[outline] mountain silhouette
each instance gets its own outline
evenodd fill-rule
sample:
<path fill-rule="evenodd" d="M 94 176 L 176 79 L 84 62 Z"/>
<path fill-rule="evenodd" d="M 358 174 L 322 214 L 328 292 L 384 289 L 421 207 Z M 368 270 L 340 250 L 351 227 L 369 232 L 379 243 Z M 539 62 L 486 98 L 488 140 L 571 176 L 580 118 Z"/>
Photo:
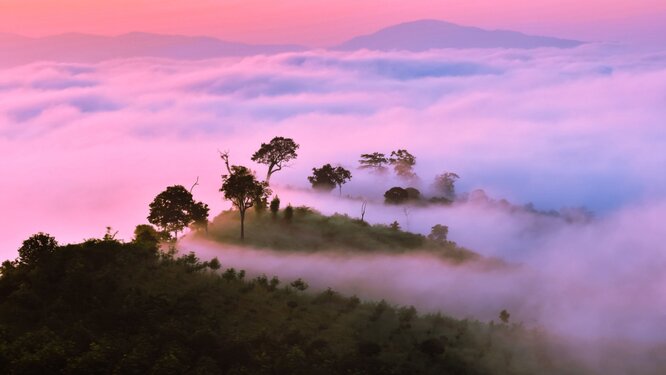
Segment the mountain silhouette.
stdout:
<path fill-rule="evenodd" d="M 11 65 L 37 61 L 48 60 L 66 62 L 96 62 L 111 59 L 141 57 L 150 57 L 191 60 L 233 56 L 246 56 L 264 54 L 270 54 L 305 50 L 307 48 L 296 45 L 256 45 L 224 41 L 211 37 L 195 36 L 168 35 L 134 32 L 115 36 L 105 36 L 76 33 L 69 33 L 38 38 L 30 38 L 9 34 L 0 34 L 0 49 L 4 52 L 0 58 L 0 65 Z"/>
<path fill-rule="evenodd" d="M 583 44 L 583 42 L 549 37 L 527 35 L 519 32 L 502 30 L 486 30 L 474 27 L 462 26 L 440 20 L 420 20 L 387 27 L 369 35 L 358 36 L 332 48 L 339 50 L 354 50 L 365 49 L 385 51 L 394 50 L 402 50 L 415 52 L 443 48 L 513 48 L 524 49 L 544 47 L 569 48 Z"/>

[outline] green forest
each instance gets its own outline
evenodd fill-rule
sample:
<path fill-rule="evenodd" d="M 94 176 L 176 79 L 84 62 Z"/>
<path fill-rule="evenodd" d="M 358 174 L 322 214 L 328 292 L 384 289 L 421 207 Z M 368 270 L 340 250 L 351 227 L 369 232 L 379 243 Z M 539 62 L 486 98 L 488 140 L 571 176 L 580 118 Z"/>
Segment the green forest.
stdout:
<path fill-rule="evenodd" d="M 225 267 L 216 259 L 201 261 L 192 253 L 179 255 L 175 248 L 162 246 L 145 226 L 139 226 L 132 242 L 117 241 L 110 232 L 102 239 L 90 239 L 78 244 L 59 245 L 53 237 L 40 233 L 27 239 L 19 251 L 19 259 L 2 263 L 0 282 L 0 372 L 4 374 L 533 374 L 573 374 L 582 370 L 542 332 L 511 323 L 507 312 L 498 313 L 498 322 L 458 320 L 439 314 L 420 315 L 413 307 L 392 305 L 384 301 L 362 301 L 354 296 L 343 296 L 333 290 L 310 292 L 306 280 L 280 280 L 270 275 L 248 278 L 244 271 Z M 313 220 L 341 220 L 316 216 Z"/>
<path fill-rule="evenodd" d="M 448 240 L 448 226 L 437 223 L 428 236 L 404 231 L 397 222 L 371 225 L 364 220 L 365 201 L 360 219 L 338 214 L 326 216 L 307 206 L 281 206 L 277 195 L 270 200 L 269 178 L 296 156 L 297 145 L 292 139 L 277 137 L 268 144 L 263 144 L 252 160 L 269 165 L 266 180 L 260 182 L 250 168 L 229 164 L 229 153 L 219 153 L 227 171 L 220 191 L 233 207 L 209 221 L 209 205 L 195 200 L 191 190 L 181 185 L 168 186 L 149 205 L 148 224 L 137 225 L 131 242 L 117 239 L 110 227 L 103 238 L 92 238 L 76 244 L 61 245 L 49 234 L 37 233 L 25 240 L 18 250 L 18 259 L 5 261 L 0 268 L 0 374 L 536 374 L 573 374 L 584 372 L 561 345 L 540 330 L 512 321 L 510 311 L 497 311 L 497 321 L 457 320 L 443 314 L 421 314 L 412 306 L 396 306 L 386 301 L 366 301 L 328 289 L 312 290 L 305 279 L 282 280 L 272 275 L 251 276 L 215 258 L 203 261 L 181 245 L 179 234 L 229 245 L 288 252 L 330 251 L 367 254 L 397 254 L 427 252 L 452 265 L 473 262 L 490 267 L 509 267 L 499 259 L 485 258 Z M 313 167 L 312 188 L 329 191 L 347 182 L 352 175 L 344 168 L 327 165 L 319 169 Z M 405 149 L 390 154 L 410 162 L 393 161 L 398 171 L 409 175 L 415 159 Z M 449 178 L 446 187 L 452 197 L 453 179 Z"/>

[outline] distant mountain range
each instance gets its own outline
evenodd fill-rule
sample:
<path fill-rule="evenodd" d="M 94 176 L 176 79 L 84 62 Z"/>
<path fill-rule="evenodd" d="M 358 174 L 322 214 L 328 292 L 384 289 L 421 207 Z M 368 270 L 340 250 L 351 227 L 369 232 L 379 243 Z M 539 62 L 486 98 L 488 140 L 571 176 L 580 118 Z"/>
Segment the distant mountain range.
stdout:
<path fill-rule="evenodd" d="M 440 48 L 509 48 L 526 49 L 543 47 L 570 48 L 584 44 L 579 41 L 528 35 L 514 31 L 496 30 L 491 31 L 473 27 L 462 26 L 438 20 L 421 20 L 391 26 L 380 30 L 372 34 L 355 37 L 333 48 L 340 50 L 352 50 L 365 49 L 386 51 L 391 50 L 422 51 Z"/>
<path fill-rule="evenodd" d="M 223 41 L 212 37 L 169 35 L 134 32 L 117 36 L 104 36 L 74 33 L 63 34 L 39 38 L 30 38 L 9 34 L 0 34 L 0 65 L 10 65 L 41 60 L 48 60 L 72 62 L 94 62 L 118 58 L 145 57 L 151 57 L 194 60 L 230 56 L 245 56 L 300 51 L 306 50 L 306 47 L 295 45 L 256 45 Z"/>
<path fill-rule="evenodd" d="M 232 56 L 244 56 L 304 51 L 307 47 L 296 45 L 256 45 L 224 41 L 212 37 L 194 36 L 168 35 L 135 32 L 116 36 L 103 36 L 73 33 L 37 38 L 32 38 L 9 34 L 0 34 L 0 66 L 15 65 L 34 61 L 49 60 L 69 62 L 94 62 L 117 58 L 150 57 L 191 60 Z M 421 20 L 396 25 L 382 29 L 370 35 L 359 36 L 332 48 L 334 50 L 352 50 L 365 49 L 386 51 L 391 50 L 422 51 L 439 48 L 529 48 L 548 47 L 567 48 L 579 46 L 583 42 L 548 37 L 532 36 L 516 32 L 499 30 L 491 31 L 434 20 Z"/>

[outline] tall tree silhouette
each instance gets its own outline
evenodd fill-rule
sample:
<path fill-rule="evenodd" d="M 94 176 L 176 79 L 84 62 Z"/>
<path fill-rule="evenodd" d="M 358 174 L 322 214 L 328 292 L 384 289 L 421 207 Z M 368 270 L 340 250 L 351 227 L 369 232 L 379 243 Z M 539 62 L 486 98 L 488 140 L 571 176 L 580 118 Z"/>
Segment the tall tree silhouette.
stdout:
<path fill-rule="evenodd" d="M 269 183 L 272 174 L 287 166 L 287 163 L 297 157 L 297 150 L 299 146 L 292 138 L 275 137 L 268 143 L 262 143 L 259 149 L 252 156 L 251 160 L 259 163 L 268 165 L 268 169 L 266 178 L 266 182 Z"/>
<path fill-rule="evenodd" d="M 239 211 L 241 224 L 240 235 L 241 240 L 245 239 L 244 223 L 246 210 L 254 205 L 258 201 L 264 201 L 271 192 L 268 188 L 266 182 L 262 182 L 257 180 L 255 175 L 247 167 L 234 165 L 229 168 L 230 174 L 222 176 L 223 180 L 222 186 L 220 190 L 224 195 L 225 199 L 229 200 Z"/>

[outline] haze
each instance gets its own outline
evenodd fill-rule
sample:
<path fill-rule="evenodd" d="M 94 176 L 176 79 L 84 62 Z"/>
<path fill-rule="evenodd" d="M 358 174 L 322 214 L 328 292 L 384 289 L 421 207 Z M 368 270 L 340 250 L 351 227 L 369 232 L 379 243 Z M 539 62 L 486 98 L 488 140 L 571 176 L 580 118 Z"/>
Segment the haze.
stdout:
<path fill-rule="evenodd" d="M 41 230 L 66 243 L 102 236 L 109 225 L 120 239 L 131 240 L 135 225 L 147 223 L 148 205 L 167 185 L 193 186 L 194 197 L 210 205 L 212 217 L 231 206 L 219 192 L 224 167 L 218 151 L 229 151 L 232 164 L 246 165 L 263 177 L 266 168 L 249 160 L 260 144 L 280 135 L 299 142 L 298 158 L 271 178 L 271 187 L 284 204 L 311 206 L 325 214 L 341 213 L 358 218 L 362 202 L 368 203 L 365 219 L 373 225 L 398 221 L 404 230 L 427 234 L 435 223 L 449 226 L 449 239 L 486 257 L 500 258 L 508 268 L 491 271 L 467 265 L 455 267 L 424 254 L 360 256 L 327 253 L 308 255 L 236 247 L 184 238 L 179 245 L 204 257 L 219 256 L 225 267 L 245 268 L 251 273 L 306 278 L 316 290 L 331 286 L 347 294 L 416 306 L 422 311 L 443 311 L 458 317 L 490 320 L 507 307 L 518 321 L 599 347 L 606 339 L 632 346 L 602 370 L 630 371 L 611 367 L 623 361 L 640 373 L 658 373 L 663 359 L 647 357 L 663 352 L 666 309 L 666 261 L 664 225 L 666 207 L 666 3 L 660 0 L 431 1 L 194 1 L 118 0 L 96 3 L 87 1 L 0 0 L 0 33 L 0 66 L 0 207 L 4 216 L 0 231 L 0 256 L 14 260 L 22 240 Z M 448 171 L 460 176 L 455 188 L 459 196 L 481 188 L 493 200 L 506 199 L 517 208 L 529 204 L 542 212 L 501 210 L 489 202 L 457 202 L 449 206 L 392 206 L 384 204 L 384 191 L 394 186 L 413 186 L 430 196 L 435 175 Z M 360 154 L 406 149 L 416 156 L 417 180 L 407 183 L 392 176 L 377 176 L 357 169 Z M 325 162 L 346 167 L 354 176 L 340 193 L 314 194 L 306 177 Z M 422 32 L 442 27 L 442 21 L 488 29 L 484 31 L 449 26 L 465 37 L 476 36 L 475 48 L 468 48 L 471 38 L 451 41 Z M 369 43 L 339 44 L 394 24 L 416 21 L 414 38 L 395 28 Z M 570 220 L 543 212 L 561 209 L 565 212 L 593 212 L 583 220 Z M 509 45 L 496 29 L 512 30 Z M 51 39 L 26 39 L 15 35 L 41 37 L 71 32 Z M 182 38 L 187 35 L 215 37 L 233 44 L 207 38 Z M 117 35 L 119 39 L 75 34 Z"/>
<path fill-rule="evenodd" d="M 161 1 L 153 0 L 115 0 L 100 2 L 80 0 L 3 0 L 0 4 L 0 32 L 39 36 L 76 32 L 111 35 L 137 31 L 193 35 L 207 35 L 235 41 L 258 43 L 294 43 L 320 47 L 333 45 L 360 34 L 366 34 L 392 24 L 418 19 L 433 18 L 491 29 L 507 29 L 540 35 L 546 35 L 590 41 L 618 41 L 663 46 L 663 37 L 666 33 L 666 3 L 660 0 L 589 0 L 585 1 L 559 0 L 520 1 L 516 0 L 476 0 L 472 1 L 438 0 L 418 0 L 407 2 L 394 0 L 342 1 L 322 1 L 290 0 L 277 2 L 264 0 L 198 0 L 194 1 L 180 0 Z"/>

